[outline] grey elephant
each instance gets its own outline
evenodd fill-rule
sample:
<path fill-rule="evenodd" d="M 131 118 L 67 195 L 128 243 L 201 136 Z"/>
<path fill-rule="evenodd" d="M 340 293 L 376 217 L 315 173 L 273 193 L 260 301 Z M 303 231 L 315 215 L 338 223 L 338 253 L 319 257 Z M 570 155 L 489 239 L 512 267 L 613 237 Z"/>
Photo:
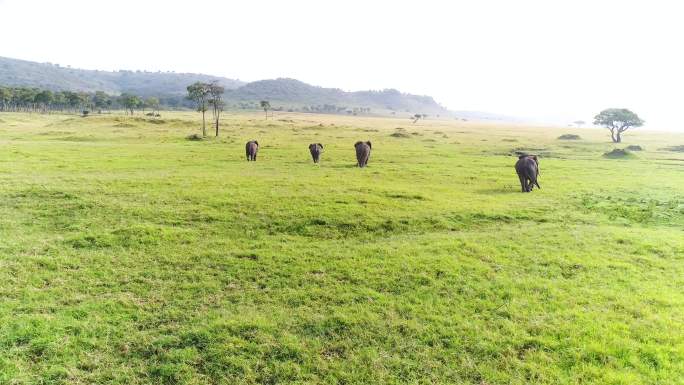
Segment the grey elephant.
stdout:
<path fill-rule="evenodd" d="M 519 158 L 515 165 L 515 168 L 519 178 L 521 185 L 522 192 L 531 192 L 535 184 L 539 188 L 541 188 L 537 180 L 539 175 L 539 166 L 538 157 L 535 155 L 519 155 Z"/>
<path fill-rule="evenodd" d="M 320 160 L 320 156 L 323 151 L 323 145 L 320 143 L 313 143 L 309 145 L 309 149 L 314 163 L 318 164 Z"/>
<path fill-rule="evenodd" d="M 247 161 L 256 161 L 257 153 L 259 148 L 259 144 L 257 140 L 247 141 L 245 148 L 246 152 Z"/>
<path fill-rule="evenodd" d="M 367 165 L 371 152 L 372 146 L 370 141 L 363 142 L 361 141 L 357 141 L 354 146 L 356 150 L 356 154 L 358 167 L 364 167 Z"/>

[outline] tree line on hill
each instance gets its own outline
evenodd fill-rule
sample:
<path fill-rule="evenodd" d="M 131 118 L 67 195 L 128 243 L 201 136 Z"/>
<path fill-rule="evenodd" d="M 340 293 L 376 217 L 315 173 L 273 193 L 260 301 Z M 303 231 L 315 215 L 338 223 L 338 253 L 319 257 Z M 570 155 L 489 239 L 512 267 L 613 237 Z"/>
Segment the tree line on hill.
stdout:
<path fill-rule="evenodd" d="M 39 112 L 43 113 L 58 112 L 69 112 L 87 114 L 93 111 L 101 112 L 116 109 L 122 109 L 131 114 L 138 110 L 150 110 L 152 114 L 158 113 L 161 104 L 159 99 L 155 97 L 144 98 L 128 93 L 124 93 L 118 96 L 112 96 L 102 91 L 90 92 L 56 91 L 30 87 L 6 87 L 0 86 L 0 111 L 11 112 Z"/>
<path fill-rule="evenodd" d="M 86 111 L 91 112 L 108 112 L 112 110 L 123 110 L 130 114 L 140 110 L 144 112 L 148 110 L 155 114 L 160 108 L 173 109 L 195 108 L 196 104 L 191 96 L 179 97 L 144 97 L 127 92 L 117 96 L 101 91 L 90 92 L 78 91 L 55 91 L 33 87 L 9 87 L 0 85 L 0 111 L 11 112 L 39 112 L 43 113 L 58 112 L 82 113 Z M 370 114 L 372 110 L 368 107 L 350 107 L 331 104 L 305 105 L 295 106 L 287 104 L 268 108 L 273 111 L 358 115 L 363 114 Z M 222 97 L 220 101 L 222 108 L 249 110 L 262 109 L 259 101 L 239 101 L 229 104 Z M 195 82 L 200 85 L 225 88 L 216 82 Z"/>

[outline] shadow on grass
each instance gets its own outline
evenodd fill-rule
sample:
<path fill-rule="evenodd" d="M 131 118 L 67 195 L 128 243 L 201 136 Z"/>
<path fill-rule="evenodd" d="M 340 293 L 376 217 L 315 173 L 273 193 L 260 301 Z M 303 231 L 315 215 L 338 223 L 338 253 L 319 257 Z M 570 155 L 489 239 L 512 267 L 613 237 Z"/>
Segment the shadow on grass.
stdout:
<path fill-rule="evenodd" d="M 521 189 L 520 186 L 507 185 L 499 188 L 491 188 L 479 189 L 475 190 L 477 193 L 489 195 L 507 195 L 517 193 L 521 193 Z M 536 189 L 532 191 L 536 191 Z"/>
<path fill-rule="evenodd" d="M 327 166 L 330 168 L 347 169 L 354 168 L 358 168 L 358 165 L 349 163 L 351 164 L 340 164 Z"/>

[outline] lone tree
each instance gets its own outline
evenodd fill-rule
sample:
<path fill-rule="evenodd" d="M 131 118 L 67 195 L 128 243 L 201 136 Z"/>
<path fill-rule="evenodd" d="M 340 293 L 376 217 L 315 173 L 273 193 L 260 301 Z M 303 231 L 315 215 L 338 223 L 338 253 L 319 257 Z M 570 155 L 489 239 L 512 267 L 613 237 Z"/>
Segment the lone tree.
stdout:
<path fill-rule="evenodd" d="M 207 109 L 207 104 L 210 93 L 210 85 L 205 83 L 197 82 L 187 87 L 188 94 L 187 98 L 195 102 L 197 107 L 197 111 L 202 112 L 202 129 L 203 137 L 206 137 L 206 128 L 205 113 Z"/>
<path fill-rule="evenodd" d="M 622 133 L 633 127 L 641 127 L 645 122 L 639 118 L 637 114 L 627 109 L 610 108 L 612 109 L 607 109 L 595 116 L 593 124 L 603 126 L 609 129 L 613 143 L 621 143 L 622 138 L 621 137 Z"/>
<path fill-rule="evenodd" d="M 130 114 L 133 115 L 135 109 L 140 107 L 143 103 L 142 99 L 138 96 L 126 93 L 122 93 L 119 99 L 121 104 L 126 111 L 130 111 Z"/>
<path fill-rule="evenodd" d="M 209 84 L 209 93 L 210 97 L 208 101 L 212 107 L 213 115 L 215 126 L 215 136 L 218 137 L 219 135 L 219 125 L 220 115 L 223 110 L 224 104 L 222 97 L 224 93 L 224 87 L 220 86 L 215 81 Z"/>
<path fill-rule="evenodd" d="M 145 99 L 144 104 L 145 106 L 151 109 L 151 113 L 154 114 L 158 112 L 160 106 L 160 102 L 158 98 L 154 97 L 147 97 L 149 98 Z"/>
<path fill-rule="evenodd" d="M 260 103 L 261 108 L 263 108 L 265 112 L 265 117 L 267 121 L 268 118 L 268 110 L 272 109 L 271 108 L 270 102 L 265 100 L 261 100 Z"/>
<path fill-rule="evenodd" d="M 427 115 L 419 114 L 415 114 L 410 118 L 413 119 L 413 120 L 414 125 L 417 121 Z"/>

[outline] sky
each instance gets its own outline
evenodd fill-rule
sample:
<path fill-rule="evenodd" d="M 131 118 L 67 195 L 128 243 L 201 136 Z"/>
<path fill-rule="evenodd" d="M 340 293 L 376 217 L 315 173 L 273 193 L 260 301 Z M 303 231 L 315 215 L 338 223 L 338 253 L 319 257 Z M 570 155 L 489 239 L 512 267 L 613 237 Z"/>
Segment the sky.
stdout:
<path fill-rule="evenodd" d="M 352 90 L 395 88 L 405 92 L 432 96 L 448 109 L 485 111 L 563 124 L 578 120 L 590 121 L 600 110 L 611 107 L 630 108 L 646 121 L 648 128 L 684 131 L 679 114 L 683 111 L 684 69 L 684 23 L 680 21 L 684 8 L 678 1 L 548 0 L 503 0 L 337 1 L 279 0 L 244 1 L 114 0 L 0 0 L 0 56 L 92 69 L 109 70 L 119 69 L 208 73 L 248 81 L 289 76 L 315 85 Z"/>

